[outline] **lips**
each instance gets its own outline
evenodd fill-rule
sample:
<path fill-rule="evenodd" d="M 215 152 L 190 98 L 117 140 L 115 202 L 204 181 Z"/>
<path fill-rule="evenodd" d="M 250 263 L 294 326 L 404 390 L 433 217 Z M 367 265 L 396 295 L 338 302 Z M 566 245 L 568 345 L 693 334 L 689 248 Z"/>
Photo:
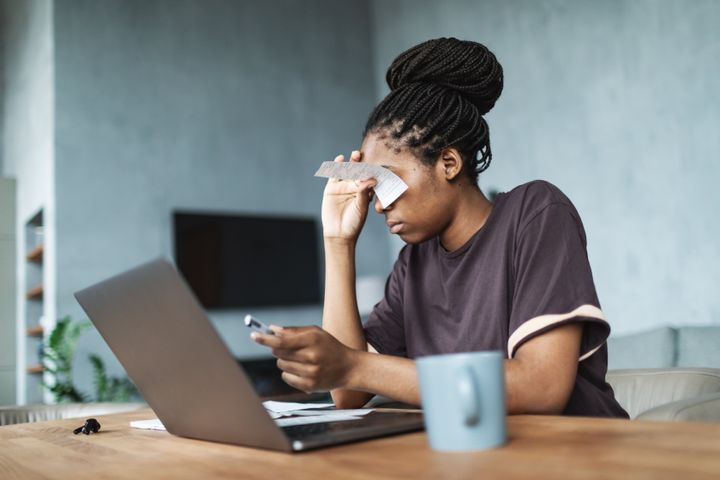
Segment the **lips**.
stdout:
<path fill-rule="evenodd" d="M 403 224 L 402 222 L 390 221 L 388 220 L 386 223 L 389 228 L 391 233 L 393 234 L 397 234 L 398 233 L 402 230 Z"/>

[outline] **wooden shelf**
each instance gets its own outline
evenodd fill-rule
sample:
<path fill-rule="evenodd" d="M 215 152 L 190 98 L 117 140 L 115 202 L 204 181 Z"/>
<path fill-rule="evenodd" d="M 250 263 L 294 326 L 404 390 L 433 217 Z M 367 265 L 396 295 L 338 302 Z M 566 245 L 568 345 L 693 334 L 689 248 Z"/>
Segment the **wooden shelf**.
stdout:
<path fill-rule="evenodd" d="M 27 290 L 26 295 L 27 299 L 42 299 L 44 290 L 42 284 L 41 284 Z"/>
<path fill-rule="evenodd" d="M 43 259 L 44 251 L 44 245 L 40 244 L 28 252 L 26 256 L 27 261 L 38 263 L 42 263 Z"/>
<path fill-rule="evenodd" d="M 27 328 L 27 336 L 36 337 L 40 337 L 44 334 L 44 330 L 43 326 L 39 325 L 35 325 Z"/>
<path fill-rule="evenodd" d="M 36 364 L 38 365 L 32 365 L 27 367 L 27 373 L 30 374 L 41 374 L 45 371 L 42 365 Z"/>

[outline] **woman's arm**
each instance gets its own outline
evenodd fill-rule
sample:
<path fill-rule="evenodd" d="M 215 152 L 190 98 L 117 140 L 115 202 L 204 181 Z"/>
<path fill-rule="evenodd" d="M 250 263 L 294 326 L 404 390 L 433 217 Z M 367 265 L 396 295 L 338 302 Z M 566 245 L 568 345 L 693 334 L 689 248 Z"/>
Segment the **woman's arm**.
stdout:
<path fill-rule="evenodd" d="M 278 359 L 278 366 L 284 371 L 283 378 L 289 384 L 304 391 L 312 391 L 336 389 L 377 394 L 410 404 L 421 405 L 415 361 L 404 358 L 377 354 L 349 348 L 324 331 L 316 327 L 282 328 L 273 326 L 276 336 L 253 333 L 253 338 L 259 343 L 273 348 L 273 353 Z M 505 362 L 507 409 L 509 414 L 561 414 L 570 396 L 575 382 L 582 330 L 582 324 L 566 324 L 531 339 L 518 348 L 514 358 Z M 360 396 L 344 397 L 342 408 L 358 408 L 367 402 L 354 403 Z"/>
<path fill-rule="evenodd" d="M 561 414 L 564 410 L 575 384 L 583 328 L 581 323 L 571 323 L 560 326 L 529 340 L 518 348 L 512 360 L 506 360 L 506 389 L 508 414 Z"/>
<path fill-rule="evenodd" d="M 323 329 L 351 349 L 366 352 L 368 348 L 358 311 L 355 287 L 355 247 L 354 243 L 332 239 L 325 239 L 325 299 L 323 311 Z M 355 408 L 363 405 L 372 398 L 372 394 L 343 388 L 336 388 L 330 391 L 337 408 Z"/>
<path fill-rule="evenodd" d="M 366 352 L 368 348 L 358 311 L 355 286 L 355 246 L 367 216 L 372 195 L 372 188 L 375 184 L 374 180 L 362 182 L 345 181 L 330 179 L 325 188 L 322 205 L 322 216 L 325 256 L 325 290 L 322 326 L 325 330 L 350 349 Z M 331 392 L 334 401 L 339 408 L 365 404 L 372 395 L 343 388 L 334 388 Z M 360 151 L 353 151 L 350 160 L 358 163 L 361 159 Z M 345 158 L 339 154 L 334 161 L 341 163 Z"/>

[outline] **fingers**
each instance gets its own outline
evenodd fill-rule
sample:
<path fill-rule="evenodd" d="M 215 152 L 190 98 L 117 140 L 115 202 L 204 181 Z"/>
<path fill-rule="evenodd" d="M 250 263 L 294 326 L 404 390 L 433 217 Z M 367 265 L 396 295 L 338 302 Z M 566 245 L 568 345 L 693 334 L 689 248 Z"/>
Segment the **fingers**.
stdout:
<path fill-rule="evenodd" d="M 283 372 L 281 378 L 288 384 L 293 387 L 297 389 L 305 392 L 309 394 L 312 390 L 310 382 L 297 375 L 287 372 Z"/>
<path fill-rule="evenodd" d="M 250 335 L 251 339 L 257 343 L 271 348 L 281 348 L 282 344 L 282 338 L 276 335 L 268 335 L 257 332 L 252 332 Z"/>
<path fill-rule="evenodd" d="M 359 150 L 355 150 L 351 152 L 350 161 L 359 162 L 362 160 L 362 152 L 358 151 Z M 344 155 L 340 154 L 335 157 L 334 161 L 340 163 L 345 161 L 345 159 Z"/>
<path fill-rule="evenodd" d="M 306 332 L 308 331 L 319 330 L 319 327 L 314 325 L 299 326 L 293 327 L 282 327 L 274 325 L 270 325 L 270 328 L 277 333 L 284 335 L 292 335 Z"/>
<path fill-rule="evenodd" d="M 361 181 L 357 180 L 352 182 L 361 194 L 358 198 L 364 198 L 370 201 L 373 195 L 372 192 L 367 192 L 377 185 L 377 181 L 373 178 L 369 178 Z M 350 160 L 352 162 L 361 162 L 364 154 L 358 150 L 351 151 Z M 345 162 L 345 157 L 341 154 L 334 157 L 334 162 L 341 163 Z M 328 184 L 338 183 L 343 182 L 343 179 L 328 178 Z"/>
<path fill-rule="evenodd" d="M 255 342 L 274 349 L 283 350 L 295 350 L 306 347 L 312 344 L 314 335 L 310 332 L 320 330 L 318 326 L 295 327 L 279 327 L 271 324 L 270 328 L 277 334 L 273 335 L 268 335 L 253 331 L 250 335 Z"/>
<path fill-rule="evenodd" d="M 272 348 L 272 355 L 279 359 L 297 362 L 307 362 L 308 360 L 307 356 L 303 350 L 282 349 Z"/>
<path fill-rule="evenodd" d="M 377 180 L 373 178 L 369 178 L 371 179 L 361 180 L 363 181 L 358 181 L 357 184 L 361 192 L 365 192 L 369 190 L 372 190 L 377 184 Z"/>
<path fill-rule="evenodd" d="M 278 368 L 283 371 L 300 377 L 311 377 L 317 374 L 319 368 L 315 365 L 309 364 L 282 359 L 278 359 L 277 364 Z"/>

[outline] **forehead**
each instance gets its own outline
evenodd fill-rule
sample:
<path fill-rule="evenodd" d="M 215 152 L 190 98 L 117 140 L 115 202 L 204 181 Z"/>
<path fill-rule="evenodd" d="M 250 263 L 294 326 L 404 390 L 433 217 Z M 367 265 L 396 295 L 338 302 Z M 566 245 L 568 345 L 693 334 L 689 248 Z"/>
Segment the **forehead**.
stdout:
<path fill-rule="evenodd" d="M 403 166 L 407 166 L 409 162 L 420 162 L 407 148 L 403 148 L 395 143 L 392 138 L 374 134 L 370 134 L 364 139 L 361 147 L 362 157 L 362 162 L 390 167 L 399 168 Z"/>

